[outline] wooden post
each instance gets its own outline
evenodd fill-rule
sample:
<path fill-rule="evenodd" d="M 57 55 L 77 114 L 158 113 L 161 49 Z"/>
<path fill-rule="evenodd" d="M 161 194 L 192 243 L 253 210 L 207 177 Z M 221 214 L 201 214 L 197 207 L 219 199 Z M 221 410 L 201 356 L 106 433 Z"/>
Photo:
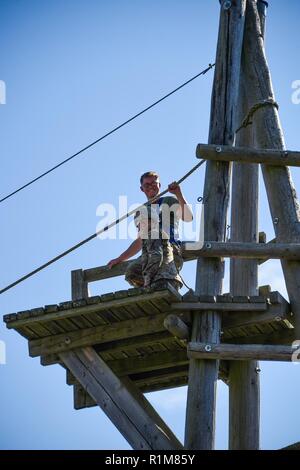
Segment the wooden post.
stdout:
<path fill-rule="evenodd" d="M 88 284 L 84 277 L 84 273 L 82 269 L 78 269 L 71 272 L 71 290 L 72 300 L 76 300 L 87 299 L 88 297 Z"/>
<path fill-rule="evenodd" d="M 229 367 L 229 450 L 250 450 L 259 449 L 260 388 L 257 361 L 231 361 Z M 254 163 L 245 164 L 233 162 L 232 187 L 231 220 L 230 242 L 258 242 L 258 164 Z M 258 295 L 258 260 L 230 259 L 230 291 L 232 295 Z M 242 122 L 249 109 L 248 90 L 248 82 L 249 78 L 245 72 L 245 47 L 243 47 L 238 106 L 238 122 Z M 252 147 L 254 138 L 251 126 L 240 130 L 236 137 L 235 146 Z"/>
<path fill-rule="evenodd" d="M 300 242 L 300 213 L 299 204 L 291 177 L 289 169 L 287 168 L 262 165 L 262 170 L 277 242 Z M 250 77 L 248 91 L 248 95 L 251 99 L 250 107 L 267 99 L 274 99 L 274 96 L 270 73 L 266 59 L 257 6 L 255 0 L 248 0 L 247 7 L 247 26 L 245 30 L 245 55 L 247 59 L 245 66 L 245 73 Z M 252 118 L 255 137 L 255 147 L 260 148 L 272 148 L 281 150 L 285 149 L 284 139 L 277 108 L 270 105 L 261 108 L 256 111 Z M 300 339 L 300 307 L 299 296 L 300 274 L 300 262 L 283 260 L 282 265 L 287 289 L 292 308 L 295 315 L 295 331 Z"/>
<path fill-rule="evenodd" d="M 261 31 L 262 37 L 264 40 L 265 36 L 265 27 L 267 11 L 268 6 L 268 2 L 264 0 L 257 0 L 257 6 L 260 19 Z"/>
<path fill-rule="evenodd" d="M 220 22 L 212 100 L 209 139 L 209 144 L 232 144 L 234 136 L 235 122 L 235 111 L 237 98 L 245 14 L 246 0 L 238 0 L 234 2 L 223 1 L 221 5 Z M 185 439 L 185 448 L 190 449 L 213 449 L 215 436 L 215 418 L 216 388 L 218 373 L 218 361 L 210 361 L 190 359 L 186 416 Z M 206 165 L 206 169 L 204 193 L 205 240 L 224 241 L 226 233 L 226 222 L 229 194 L 230 166 L 227 162 L 216 162 L 208 161 Z M 197 264 L 196 293 L 215 295 L 221 293 L 224 273 L 224 263 L 221 259 L 201 258 Z M 216 343 L 220 342 L 220 331 L 221 321 L 220 314 L 212 310 L 200 315 L 195 314 L 192 329 L 192 341 L 207 341 Z"/>

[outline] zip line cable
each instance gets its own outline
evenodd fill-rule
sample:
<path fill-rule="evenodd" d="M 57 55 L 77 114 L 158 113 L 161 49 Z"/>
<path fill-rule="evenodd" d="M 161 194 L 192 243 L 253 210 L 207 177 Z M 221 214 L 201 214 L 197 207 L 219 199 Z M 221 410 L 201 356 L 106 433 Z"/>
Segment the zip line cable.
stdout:
<path fill-rule="evenodd" d="M 209 70 L 213 68 L 215 64 L 209 64 L 209 66 L 205 69 L 170 92 L 152 104 L 111 130 L 99 138 L 80 150 L 69 157 L 28 182 L 0 199 L 0 204 L 19 192 L 28 187 L 45 176 L 49 174 L 63 165 L 76 157 L 95 145 L 96 144 L 126 125 L 167 98 L 200 76 L 206 74 Z"/>
<path fill-rule="evenodd" d="M 0 290 L 0 294 L 2 294 L 20 283 L 31 277 L 65 256 L 88 242 L 95 238 L 102 233 L 108 230 L 139 210 L 144 206 L 150 205 L 152 203 L 163 195 L 167 193 L 169 189 L 166 189 L 160 193 L 152 198 L 145 204 L 141 205 L 129 212 L 125 214 L 118 219 L 98 231 L 87 238 L 78 243 L 67 250 L 53 258 L 46 263 L 37 268 L 4 288 Z M 196 165 L 177 182 L 177 184 L 180 184 L 202 165 L 206 160 L 203 159 Z"/>

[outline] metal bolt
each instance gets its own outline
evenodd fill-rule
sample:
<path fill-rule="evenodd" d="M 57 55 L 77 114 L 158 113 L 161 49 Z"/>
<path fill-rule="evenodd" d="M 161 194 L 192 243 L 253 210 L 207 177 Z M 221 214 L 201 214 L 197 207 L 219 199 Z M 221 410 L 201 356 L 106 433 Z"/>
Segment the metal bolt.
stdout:
<path fill-rule="evenodd" d="M 289 155 L 288 151 L 285 151 L 284 154 L 285 158 L 286 157 Z"/>
<path fill-rule="evenodd" d="M 274 221 L 274 223 L 276 226 L 279 222 L 279 218 L 277 217 L 275 217 L 273 223 Z"/>
<path fill-rule="evenodd" d="M 232 5 L 232 2 L 228 0 L 226 0 L 223 5 L 223 9 L 226 10 L 230 9 Z"/>
<path fill-rule="evenodd" d="M 206 243 L 205 246 L 205 248 L 210 249 L 212 247 L 211 243 Z"/>
<path fill-rule="evenodd" d="M 281 321 L 281 317 L 280 316 L 276 316 L 275 319 L 277 321 Z"/>
<path fill-rule="evenodd" d="M 257 374 L 261 372 L 261 370 L 258 366 L 257 368 L 256 366 L 255 371 Z"/>
<path fill-rule="evenodd" d="M 65 344 L 67 344 L 67 345 L 71 343 L 71 339 L 68 337 L 66 337 L 65 340 Z"/>
<path fill-rule="evenodd" d="M 221 153 L 222 152 L 222 148 L 219 146 L 216 147 L 216 152 L 219 153 Z"/>
<path fill-rule="evenodd" d="M 203 196 L 202 198 L 201 196 L 197 198 L 197 200 L 199 203 L 203 201 Z"/>
<path fill-rule="evenodd" d="M 211 345 L 207 344 L 206 346 L 205 344 L 205 350 L 206 352 L 210 352 L 212 349 Z"/>

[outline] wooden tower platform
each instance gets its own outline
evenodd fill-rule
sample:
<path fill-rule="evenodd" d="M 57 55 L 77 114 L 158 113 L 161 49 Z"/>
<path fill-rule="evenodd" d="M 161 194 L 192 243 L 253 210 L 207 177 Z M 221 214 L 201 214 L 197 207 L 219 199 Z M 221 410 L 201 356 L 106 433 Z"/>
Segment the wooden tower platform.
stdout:
<path fill-rule="evenodd" d="M 293 317 L 289 303 L 277 292 L 269 292 L 264 295 L 254 296 L 232 296 L 228 294 L 213 296 L 198 296 L 190 291 L 182 296 L 170 286 L 164 290 L 159 290 L 136 288 L 59 303 L 3 316 L 8 329 L 13 329 L 28 340 L 30 357 L 40 356 L 42 365 L 60 364 L 66 368 L 67 383 L 74 386 L 74 408 L 79 409 L 97 404 L 63 361 L 65 353 L 88 347 L 93 349 L 105 364 L 120 379 L 129 378 L 141 392 L 149 392 L 186 385 L 188 381 L 189 356 L 197 355 L 206 358 L 232 359 L 227 354 L 234 353 L 229 345 L 241 345 L 239 351 L 248 352 L 248 359 L 259 355 L 261 359 L 272 360 L 272 353 L 277 360 L 291 360 L 291 348 L 280 345 L 290 344 L 295 340 Z M 217 352 L 205 344 L 201 353 L 201 345 L 188 344 L 193 316 L 208 310 L 220 311 L 222 315 L 222 327 L 221 344 L 224 348 Z M 227 382 L 227 363 L 222 361 L 218 377 Z M 245 345 L 256 345 L 252 351 Z M 270 350 L 263 345 L 272 345 Z"/>
<path fill-rule="evenodd" d="M 263 0 L 220 0 L 220 21 L 211 107 L 208 145 L 198 144 L 197 157 L 207 160 L 203 193 L 204 223 L 204 245 L 183 246 L 184 261 L 197 259 L 195 290 L 182 296 L 169 285 L 163 290 L 129 289 L 92 297 L 88 293 L 88 283 L 123 274 L 128 262 L 112 268 L 102 267 L 72 271 L 72 300 L 3 316 L 6 325 L 28 339 L 30 357 L 40 356 L 42 365 L 60 364 L 66 369 L 67 383 L 74 387 L 74 408 L 99 405 L 134 449 L 165 450 L 183 449 L 182 445 L 145 397 L 144 393 L 188 384 L 184 449 L 215 449 L 216 384 L 218 377 L 229 385 L 229 449 L 259 449 L 259 360 L 284 361 L 299 360 L 300 316 L 299 286 L 300 282 L 300 207 L 291 178 L 288 165 L 300 166 L 300 153 L 286 151 L 264 47 L 265 24 L 267 3 Z M 272 258 L 280 259 L 290 302 L 267 286 L 258 287 L 258 265 Z M 258 230 L 258 163 L 262 170 L 276 239 L 268 243 Z M 230 294 L 223 294 L 224 257 L 230 257 Z M 231 214 L 230 241 L 226 241 L 227 215 L 231 195 Z"/>

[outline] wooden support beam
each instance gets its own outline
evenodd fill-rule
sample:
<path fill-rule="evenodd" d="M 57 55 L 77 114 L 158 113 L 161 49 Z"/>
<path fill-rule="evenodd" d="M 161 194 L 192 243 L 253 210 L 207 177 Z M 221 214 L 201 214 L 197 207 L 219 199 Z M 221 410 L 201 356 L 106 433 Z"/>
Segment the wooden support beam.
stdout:
<path fill-rule="evenodd" d="M 124 262 L 123 262 L 114 266 L 110 268 L 106 265 L 98 267 L 88 269 L 83 271 L 84 274 L 84 278 L 86 282 L 94 282 L 100 280 L 118 276 L 120 275 L 124 275 L 127 268 L 132 261 L 132 260 Z"/>
<path fill-rule="evenodd" d="M 138 356 L 117 360 L 107 361 L 107 365 L 119 376 L 126 376 L 132 374 L 137 374 L 149 371 L 154 371 L 188 364 L 188 360 L 186 351 L 186 347 L 182 350 L 177 350 L 153 353 L 143 357 Z"/>
<path fill-rule="evenodd" d="M 261 263 L 271 258 L 299 259 L 299 243 L 293 243 L 289 244 L 285 243 L 281 244 L 276 244 L 273 251 L 269 246 L 270 243 L 274 244 L 275 240 L 263 245 L 267 248 L 265 252 L 262 246 L 256 250 L 256 244 L 251 244 L 223 242 L 206 241 L 205 244 L 201 250 L 199 250 L 199 243 L 188 241 L 183 243 L 183 259 L 185 262 L 194 260 L 200 257 L 239 257 L 252 258 L 262 256 Z M 124 275 L 129 263 L 126 261 L 109 269 L 106 265 L 93 268 L 83 271 L 85 280 L 91 282 L 118 276 Z M 194 244 L 195 249 L 192 248 Z"/>
<path fill-rule="evenodd" d="M 72 300 L 76 300 L 87 299 L 88 297 L 88 284 L 84 277 L 84 273 L 82 269 L 78 269 L 78 270 L 71 271 L 71 292 Z"/>
<path fill-rule="evenodd" d="M 300 152 L 296 151 L 268 149 L 260 149 L 238 146 L 233 147 L 229 146 L 199 144 L 197 144 L 196 154 L 197 158 L 215 161 L 237 162 L 246 164 L 253 163 L 284 167 L 291 166 L 300 167 Z"/>
<path fill-rule="evenodd" d="M 259 449 L 259 406 L 260 400 L 259 391 L 260 387 L 257 361 L 229 361 L 229 439 L 228 446 L 231 451 L 240 449 L 251 450 Z M 259 243 L 258 226 L 258 167 L 254 158 L 250 159 L 248 153 L 249 147 L 253 147 L 253 130 L 249 127 L 241 130 L 236 136 L 235 147 L 232 147 L 234 155 L 242 154 L 242 159 L 247 153 L 248 161 L 246 166 L 241 163 L 245 161 L 238 158 L 234 161 L 232 171 L 232 183 L 230 236 L 231 242 L 241 242 L 265 247 L 267 245 Z M 258 275 L 258 260 L 254 258 L 250 260 L 230 258 L 230 292 L 234 295 L 248 295 L 253 296 L 257 295 Z M 249 106 L 247 83 L 249 78 L 245 72 L 245 50 L 243 46 L 241 62 L 236 128 L 238 127 L 248 112 Z M 246 314 L 247 318 L 240 318 L 244 315 L 223 315 L 222 328 L 239 326 L 242 322 L 249 326 L 256 316 L 260 322 L 268 319 L 270 310 L 261 315 L 252 313 Z M 224 147 L 220 146 L 215 150 L 218 155 L 224 153 Z"/>
<path fill-rule="evenodd" d="M 126 338 L 115 341 L 108 342 L 97 344 L 93 348 L 99 353 L 103 352 L 106 353 L 112 353 L 126 350 L 127 349 L 133 348 L 133 349 L 147 346 L 154 345 L 159 342 L 163 341 L 165 343 L 174 342 L 173 336 L 171 336 L 169 332 L 164 330 L 160 332 L 156 333 Z M 41 355 L 41 365 L 46 366 L 55 364 L 59 362 L 59 356 L 56 354 L 50 354 L 46 355 Z"/>
<path fill-rule="evenodd" d="M 60 356 L 64 363 L 82 385 L 84 389 L 88 390 L 90 395 L 108 416 L 132 447 L 136 450 L 169 450 L 182 449 L 182 445 L 156 412 L 130 380 L 122 380 L 115 375 L 92 348 L 85 348 L 72 352 L 61 353 Z"/>
<path fill-rule="evenodd" d="M 235 126 L 235 113 L 237 101 L 241 54 L 244 30 L 246 0 L 238 0 L 234 2 L 222 2 L 221 6 L 219 31 L 212 99 L 209 138 L 209 143 L 220 145 L 233 143 Z M 190 364 L 187 403 L 185 434 L 185 448 L 190 449 L 214 449 L 215 431 L 216 389 L 219 365 L 217 361 L 203 361 L 191 359 Z M 206 165 L 206 169 L 203 202 L 204 206 L 204 240 L 225 241 L 227 223 L 226 222 L 229 198 L 230 172 L 229 163 L 208 161 Z M 224 262 L 219 258 L 200 258 L 197 264 L 196 293 L 211 295 L 221 294 L 224 271 Z M 221 321 L 220 313 L 213 311 L 208 312 L 203 315 L 195 315 L 193 320 L 192 335 L 192 341 L 220 341 Z"/>
<path fill-rule="evenodd" d="M 287 361 L 291 362 L 294 353 L 299 346 L 291 347 L 293 346 L 279 345 L 261 345 L 245 344 L 241 345 L 233 344 L 219 344 L 194 342 L 188 344 L 188 355 L 190 358 L 201 359 L 209 359 L 213 360 L 220 359 L 234 361 L 256 360 L 273 361 Z"/>
<path fill-rule="evenodd" d="M 270 344 L 279 345 L 290 345 L 297 340 L 294 328 L 290 329 L 285 329 L 274 331 L 271 333 L 263 333 L 255 335 L 229 338 L 226 338 L 225 342 L 232 344 L 262 344 L 266 345 Z"/>
<path fill-rule="evenodd" d="M 199 311 L 203 312 L 208 310 L 212 311 L 212 310 L 220 312 L 262 312 L 267 310 L 267 304 L 264 300 L 264 302 L 255 303 L 245 302 L 240 303 L 210 302 L 183 302 L 179 304 L 173 304 L 172 306 L 173 310 L 184 311 L 192 311 L 196 312 Z"/>
<path fill-rule="evenodd" d="M 128 320 L 107 325 L 72 331 L 62 334 L 37 339 L 29 342 L 29 353 L 32 358 L 40 355 L 46 355 L 97 344 L 120 340 L 131 337 L 136 337 L 153 333 L 164 331 L 163 322 L 167 314 L 163 313 L 150 317 L 144 317 L 133 320 Z"/>
<path fill-rule="evenodd" d="M 300 215 L 299 204 L 289 168 L 269 165 L 261 165 L 276 238 L 278 242 L 300 242 Z M 247 0 L 247 26 L 245 30 L 245 55 L 248 59 L 245 64 L 245 71 L 251 79 L 248 83 L 248 96 L 251 97 L 250 108 L 266 100 L 275 100 L 270 72 L 267 62 L 264 47 L 264 43 L 261 33 L 260 19 L 257 10 L 257 6 L 255 0 Z M 278 112 L 275 106 L 268 105 L 256 110 L 252 118 L 256 149 L 276 149 L 280 151 L 285 151 L 285 143 Z M 295 327 L 300 338 L 300 305 L 299 296 L 300 274 L 300 261 L 294 261 L 282 260 L 282 266 L 290 301 L 295 317 Z"/>
<path fill-rule="evenodd" d="M 181 350 L 177 350 L 153 353 L 146 356 L 135 356 L 127 358 L 105 361 L 108 367 L 119 377 L 125 377 L 131 375 L 137 376 L 139 374 L 150 373 L 155 377 L 159 377 L 161 372 L 172 377 L 172 369 L 177 370 L 179 367 L 184 366 L 187 372 L 188 362 L 186 347 Z M 67 373 L 67 384 L 72 385 L 76 382 L 73 375 Z"/>
<path fill-rule="evenodd" d="M 231 242 L 215 242 L 211 241 L 205 242 L 203 248 L 193 250 L 193 245 L 189 244 L 190 248 L 183 253 L 185 258 L 195 259 L 199 257 L 225 257 L 251 259 L 277 259 L 300 260 L 300 243 L 256 243 L 252 241 L 233 241 L 231 236 Z M 251 206 L 247 206 L 248 208 L 247 213 Z"/>
<path fill-rule="evenodd" d="M 191 312 L 193 316 L 198 313 L 202 315 L 207 311 L 218 311 L 222 313 L 222 329 L 225 330 L 230 328 L 275 322 L 286 320 L 293 326 L 294 316 L 290 309 L 290 305 L 284 298 L 279 296 L 280 302 L 269 304 L 262 298 L 262 301 L 257 303 L 247 302 L 240 303 L 236 302 L 217 302 L 213 303 L 193 302 L 184 302 L 180 304 L 175 304 L 172 306 L 173 310 L 177 310 L 183 312 Z M 274 293 L 270 293 L 271 298 L 273 296 L 275 301 Z M 256 296 L 252 298 L 260 299 L 261 298 Z"/>
<path fill-rule="evenodd" d="M 190 335 L 189 327 L 177 316 L 173 314 L 169 314 L 164 321 L 164 325 L 167 330 L 174 336 L 182 340 L 188 340 Z"/>

